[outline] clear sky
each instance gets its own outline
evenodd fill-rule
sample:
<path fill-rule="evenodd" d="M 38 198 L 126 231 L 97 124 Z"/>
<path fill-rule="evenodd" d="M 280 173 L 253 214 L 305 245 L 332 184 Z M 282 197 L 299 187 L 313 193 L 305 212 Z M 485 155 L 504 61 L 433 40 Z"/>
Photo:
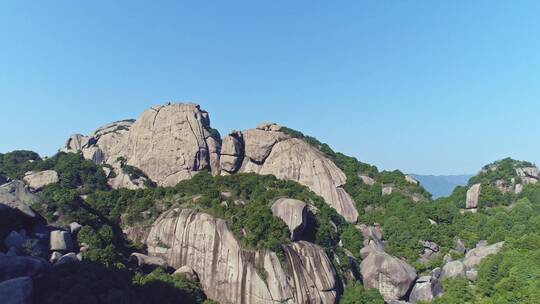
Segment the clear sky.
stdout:
<path fill-rule="evenodd" d="M 101 125 L 116 120 L 136 117 L 149 106 L 170 101 L 194 101 L 209 111 L 213 126 L 223 134 L 233 129 L 252 128 L 260 121 L 274 121 L 302 131 L 328 143 L 335 149 L 386 169 L 401 169 L 406 172 L 438 174 L 474 173 L 484 164 L 506 156 L 540 162 L 540 17 L 540 1 L 289 1 L 83 1 L 13 1 L 0 1 L 0 120 L 2 127 L 0 153 L 16 149 L 32 149 L 43 155 L 52 155 L 71 133 L 89 133 Z"/>

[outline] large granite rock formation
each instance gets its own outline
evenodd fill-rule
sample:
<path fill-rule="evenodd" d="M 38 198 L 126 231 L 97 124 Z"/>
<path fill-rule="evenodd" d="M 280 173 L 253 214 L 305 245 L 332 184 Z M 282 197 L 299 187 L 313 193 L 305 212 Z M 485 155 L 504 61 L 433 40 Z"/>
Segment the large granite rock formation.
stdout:
<path fill-rule="evenodd" d="M 334 163 L 315 147 L 301 139 L 293 138 L 279 131 L 279 126 L 271 124 L 255 129 L 246 130 L 242 132 L 245 146 L 245 156 L 242 167 L 237 170 L 241 172 L 253 172 L 264 175 L 270 174 L 282 179 L 294 180 L 308 187 L 314 192 L 324 198 L 327 203 L 331 206 L 349 222 L 356 222 L 358 213 L 352 199 L 342 187 L 346 182 L 346 176 Z"/>
<path fill-rule="evenodd" d="M 37 216 L 35 212 L 29 206 L 39 201 L 38 197 L 30 192 L 29 192 L 22 181 L 16 180 L 0 186 L 0 214 L 4 212 L 1 210 L 8 209 L 17 210 L 25 216 L 29 218 L 36 218 Z"/>
<path fill-rule="evenodd" d="M 291 235 L 291 240 L 295 241 L 299 240 L 305 228 L 306 223 L 307 211 L 307 204 L 299 200 L 287 198 L 282 198 L 274 202 L 271 208 L 273 215 L 279 217 L 286 223 L 289 228 Z"/>
<path fill-rule="evenodd" d="M 26 173 L 23 179 L 28 185 L 31 189 L 36 191 L 41 189 L 47 185 L 55 183 L 59 181 L 58 173 L 53 170 L 44 170 L 46 171 L 34 172 L 31 171 Z"/>
<path fill-rule="evenodd" d="M 205 169 L 210 169 L 216 174 L 219 167 L 219 157 L 220 145 L 219 140 L 212 137 L 208 113 L 200 109 L 199 105 L 178 103 L 156 106 L 147 110 L 135 121 L 120 121 L 101 128 L 96 131 L 90 136 L 74 135 L 67 141 L 64 151 L 70 152 L 77 151 L 82 151 L 85 158 L 93 160 L 98 163 L 104 162 L 113 165 L 121 157 L 126 159 L 127 164 L 141 169 L 147 176 L 161 186 L 171 186 L 182 180 L 189 178 L 198 171 Z"/>
<path fill-rule="evenodd" d="M 469 209 L 473 209 L 478 207 L 479 199 L 481 188 L 481 184 L 474 184 L 468 189 L 466 197 L 466 208 Z"/>
<path fill-rule="evenodd" d="M 209 297 L 223 303 L 335 303 L 337 297 L 336 276 L 331 264 L 323 249 L 313 244 L 303 241 L 290 244 L 284 246 L 285 260 L 288 266 L 283 268 L 275 252 L 265 251 L 249 251 L 243 250 L 224 220 L 216 218 L 204 213 L 199 213 L 189 209 L 173 209 L 162 214 L 154 223 L 144 240 L 148 247 L 148 254 L 163 258 L 172 268 L 191 267 L 198 276 L 201 286 Z"/>
<path fill-rule="evenodd" d="M 253 172 L 261 174 L 271 174 L 283 179 L 293 180 L 308 187 L 321 197 L 348 221 L 356 222 L 358 215 L 354 202 L 343 188 L 347 177 L 330 159 L 317 148 L 300 139 L 294 138 L 280 131 L 281 127 L 275 124 L 267 123 L 261 124 L 255 129 L 232 133 L 224 138 L 222 148 L 219 138 L 214 138 L 207 113 L 194 104 L 168 104 L 147 109 L 136 121 L 122 121 L 113 123 L 99 129 L 90 136 L 74 135 L 68 139 L 63 150 L 67 152 L 82 151 L 85 158 L 91 159 L 97 163 L 106 163 L 114 167 L 119 158 L 126 160 L 126 164 L 140 169 L 153 181 L 162 186 L 172 186 L 182 180 L 190 178 L 199 171 L 209 169 L 216 175 L 222 169 L 223 174 L 242 172 Z M 124 183 L 125 177 L 121 180 L 121 172 L 115 169 L 116 179 L 109 181 L 113 187 L 136 186 Z"/>
<path fill-rule="evenodd" d="M 480 245 L 473 249 L 467 252 L 463 260 L 464 265 L 469 269 L 476 269 L 484 258 L 490 255 L 497 254 L 502 248 L 505 242 L 500 242 L 490 245 Z"/>
<path fill-rule="evenodd" d="M 365 288 L 377 288 L 386 301 L 398 300 L 405 296 L 415 281 L 417 277 L 415 269 L 404 261 L 388 254 L 380 250 L 374 250 L 361 262 L 360 269 Z"/>

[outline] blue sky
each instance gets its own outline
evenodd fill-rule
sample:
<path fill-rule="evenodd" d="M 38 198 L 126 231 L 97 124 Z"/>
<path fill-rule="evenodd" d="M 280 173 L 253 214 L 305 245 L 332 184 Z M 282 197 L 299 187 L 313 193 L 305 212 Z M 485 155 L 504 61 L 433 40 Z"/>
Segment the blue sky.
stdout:
<path fill-rule="evenodd" d="M 151 105 L 174 101 L 194 101 L 209 111 L 213 126 L 223 134 L 231 130 L 251 128 L 261 121 L 274 121 L 300 130 L 330 144 L 333 148 L 385 169 L 401 169 L 406 172 L 437 174 L 474 173 L 484 164 L 507 156 L 540 162 L 540 22 L 538 1 L 358 1 L 169 1 L 107 1 L 55 1 L 51 2 L 1 1 L 0 7 L 0 118 L 3 126 L 0 153 L 16 149 L 32 149 L 44 155 L 52 155 L 71 133 L 89 133 L 101 125 L 119 119 L 134 118 Z"/>

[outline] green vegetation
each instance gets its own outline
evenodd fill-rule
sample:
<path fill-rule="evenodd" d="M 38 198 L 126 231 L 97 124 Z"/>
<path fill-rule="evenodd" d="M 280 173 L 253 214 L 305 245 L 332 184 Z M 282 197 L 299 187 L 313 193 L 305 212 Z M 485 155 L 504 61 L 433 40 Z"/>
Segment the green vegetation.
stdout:
<path fill-rule="evenodd" d="M 340 303 L 343 304 L 385 304 L 384 300 L 377 289 L 373 289 L 365 290 L 363 286 L 360 283 L 356 282 L 351 284 L 345 288 L 344 293 L 341 299 Z"/>

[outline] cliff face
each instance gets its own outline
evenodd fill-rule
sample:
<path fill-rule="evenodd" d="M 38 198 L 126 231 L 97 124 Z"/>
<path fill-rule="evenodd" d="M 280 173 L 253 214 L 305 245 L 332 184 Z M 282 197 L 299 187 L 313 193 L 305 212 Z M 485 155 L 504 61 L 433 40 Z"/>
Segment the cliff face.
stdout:
<path fill-rule="evenodd" d="M 145 111 L 135 122 L 127 121 L 117 122 L 101 128 L 90 136 L 74 135 L 67 142 L 64 150 L 69 151 L 81 150 L 85 158 L 93 160 L 97 163 L 104 163 L 115 165 L 119 157 L 125 158 L 128 165 L 139 168 L 149 177 L 159 185 L 164 186 L 172 186 L 182 180 L 189 178 L 198 171 L 208 169 L 218 172 L 220 143 L 211 136 L 208 113 L 200 109 L 198 105 L 190 104 L 173 104 L 171 105 L 155 106 Z"/>
<path fill-rule="evenodd" d="M 283 267 L 275 253 L 267 251 L 246 251 L 242 249 L 224 220 L 215 218 L 205 213 L 199 213 L 189 209 L 174 209 L 164 213 L 155 221 L 144 240 L 148 247 L 149 254 L 163 258 L 174 268 L 189 266 L 196 272 L 203 288 L 209 297 L 223 303 L 335 303 L 337 295 L 335 273 L 329 260 L 324 251 L 316 245 L 302 241 L 284 245 L 284 262 L 287 267 Z"/>
<path fill-rule="evenodd" d="M 148 177 L 161 186 L 172 186 L 182 180 L 188 179 L 201 170 L 211 170 L 213 174 L 223 173 L 250 172 L 274 175 L 279 178 L 297 181 L 322 197 L 348 221 L 355 222 L 358 216 L 354 202 L 342 187 L 346 182 L 345 174 L 329 159 L 316 148 L 302 140 L 291 137 L 280 131 L 281 127 L 275 124 L 262 124 L 255 129 L 232 133 L 223 139 L 223 150 L 219 140 L 211 136 L 211 131 L 208 113 L 193 104 L 171 104 L 149 108 L 135 121 L 120 121 L 101 128 L 89 136 L 73 135 L 68 140 L 63 150 L 69 152 L 81 151 L 85 157 L 99 163 L 107 163 L 119 171 L 118 158 L 125 158 L 126 164 L 141 169 Z M 121 186 L 126 183 L 110 183 Z M 117 177 L 123 172 L 116 172 Z"/>

